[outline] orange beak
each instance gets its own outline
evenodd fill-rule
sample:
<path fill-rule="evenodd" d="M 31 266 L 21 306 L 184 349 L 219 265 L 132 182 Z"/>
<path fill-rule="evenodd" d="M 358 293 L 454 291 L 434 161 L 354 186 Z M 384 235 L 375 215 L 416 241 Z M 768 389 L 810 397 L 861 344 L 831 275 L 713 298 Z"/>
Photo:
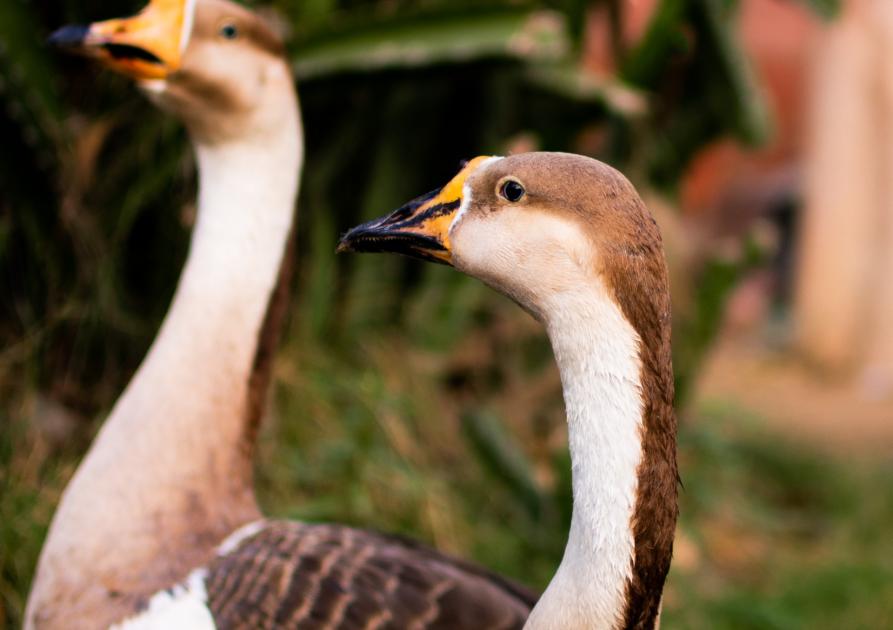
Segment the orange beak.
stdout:
<path fill-rule="evenodd" d="M 163 79 L 178 69 L 191 31 L 195 0 L 152 0 L 148 6 L 136 16 L 99 22 L 86 26 L 66 26 L 52 34 L 48 43 L 97 58 L 105 66 L 137 80 Z"/>
<path fill-rule="evenodd" d="M 471 173 L 490 157 L 480 156 L 468 162 L 458 174 L 444 187 L 411 201 L 387 216 L 366 223 L 351 229 L 341 238 L 337 252 L 390 252 L 448 265 L 452 264 L 449 230 L 462 204 L 464 184 Z"/>

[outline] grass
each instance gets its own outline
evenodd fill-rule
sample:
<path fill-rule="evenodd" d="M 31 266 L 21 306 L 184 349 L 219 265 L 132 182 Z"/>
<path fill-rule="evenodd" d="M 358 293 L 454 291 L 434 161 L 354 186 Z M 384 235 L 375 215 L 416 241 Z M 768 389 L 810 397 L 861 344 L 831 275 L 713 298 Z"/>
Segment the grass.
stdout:
<path fill-rule="evenodd" d="M 742 418 L 741 411 L 714 408 L 703 411 L 697 424 L 682 433 L 680 449 L 686 487 L 683 495 L 681 537 L 683 554 L 677 553 L 666 604 L 665 623 L 670 628 L 791 629 L 874 628 L 888 627 L 893 617 L 893 538 L 888 534 L 893 523 L 893 470 L 892 462 L 864 461 L 857 454 L 845 459 L 813 451 L 765 433 L 753 419 Z"/>
<path fill-rule="evenodd" d="M 539 328 L 508 304 L 469 288 L 463 303 L 470 314 L 454 344 L 391 329 L 320 343 L 296 321 L 278 363 L 276 391 L 259 449 L 257 483 L 262 504 L 269 515 L 342 522 L 411 535 L 542 588 L 561 557 L 569 514 L 568 469 L 558 382 Z M 884 627 L 893 617 L 893 470 L 889 462 L 834 458 L 764 433 L 758 421 L 735 409 L 710 407 L 689 414 L 680 436 L 682 520 L 664 607 L 664 628 L 801 629 Z M 79 455 L 78 448 L 51 449 L 26 429 L 23 410 L 11 414 L 0 435 L 0 627 L 18 627 L 35 560 L 56 500 Z M 420 312 L 406 315 L 410 321 L 430 315 Z"/>

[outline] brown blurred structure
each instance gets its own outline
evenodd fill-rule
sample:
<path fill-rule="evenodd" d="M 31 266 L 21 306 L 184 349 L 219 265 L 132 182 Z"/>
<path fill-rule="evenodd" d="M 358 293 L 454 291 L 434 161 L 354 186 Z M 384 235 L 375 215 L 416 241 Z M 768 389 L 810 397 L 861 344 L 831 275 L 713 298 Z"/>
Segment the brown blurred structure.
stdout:
<path fill-rule="evenodd" d="M 714 224 L 722 232 L 738 233 L 757 217 L 770 215 L 787 196 L 796 209 L 792 221 L 792 253 L 791 328 L 794 353 L 761 344 L 759 332 L 723 340 L 709 362 L 701 381 L 702 398 L 721 398 L 757 411 L 794 435 L 846 449 L 893 451 L 893 167 L 893 5 L 889 0 L 847 0 L 838 18 L 824 26 L 797 3 L 772 0 L 753 0 L 743 3 L 740 26 L 746 49 L 765 90 L 776 124 L 774 140 L 760 151 L 750 152 L 723 140 L 699 155 L 683 184 L 682 204 L 686 214 Z M 757 275 L 729 303 L 730 320 L 767 318 L 772 283 Z"/>
<path fill-rule="evenodd" d="M 837 374 L 855 374 L 874 395 L 883 395 L 893 387 L 893 3 L 888 0 L 847 0 L 839 19 L 827 29 L 818 52 L 809 117 L 809 131 L 804 188 L 806 204 L 803 212 L 795 308 L 799 346 L 818 366 Z"/>

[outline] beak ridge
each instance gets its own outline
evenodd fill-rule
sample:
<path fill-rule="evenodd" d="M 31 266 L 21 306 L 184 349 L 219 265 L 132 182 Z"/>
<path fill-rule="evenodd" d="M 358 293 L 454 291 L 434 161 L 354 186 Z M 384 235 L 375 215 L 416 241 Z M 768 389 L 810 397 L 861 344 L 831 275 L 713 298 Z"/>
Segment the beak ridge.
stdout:
<path fill-rule="evenodd" d="M 353 228 L 343 235 L 337 248 L 336 252 L 392 252 L 452 266 L 452 252 L 450 240 L 450 230 L 462 206 L 465 193 L 465 184 L 470 174 L 482 164 L 489 160 L 491 156 L 479 156 L 463 165 L 459 173 L 444 187 L 417 198 L 388 215 Z"/>
<path fill-rule="evenodd" d="M 426 224 L 448 212 L 441 210 L 448 205 L 454 210 L 458 207 L 459 201 L 449 204 L 441 204 L 433 203 L 441 191 L 438 189 L 413 200 L 386 216 L 368 222 L 351 229 L 342 236 L 336 250 L 337 253 L 351 252 L 364 253 L 391 252 L 449 265 L 449 251 L 444 242 L 446 235 L 438 231 L 431 230 Z"/>
<path fill-rule="evenodd" d="M 53 32 L 46 40 L 47 44 L 54 47 L 63 48 L 79 48 L 83 46 L 90 30 L 90 26 L 80 25 L 68 25 L 60 28 Z"/>
<path fill-rule="evenodd" d="M 64 26 L 53 33 L 46 41 L 49 45 L 88 55 L 96 58 L 107 67 L 138 80 L 164 79 L 180 67 L 182 52 L 190 35 L 186 30 L 191 22 L 195 4 L 194 0 L 152 0 L 139 14 L 128 18 L 112 19 L 85 26 L 81 25 Z"/>

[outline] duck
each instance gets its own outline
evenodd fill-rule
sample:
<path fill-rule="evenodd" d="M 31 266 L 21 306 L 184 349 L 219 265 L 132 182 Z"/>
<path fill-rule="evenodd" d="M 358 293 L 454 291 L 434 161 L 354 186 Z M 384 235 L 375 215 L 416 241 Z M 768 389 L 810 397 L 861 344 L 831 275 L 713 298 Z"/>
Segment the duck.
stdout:
<path fill-rule="evenodd" d="M 50 43 L 95 58 L 102 65 L 131 79 L 163 110 L 179 119 L 187 130 L 196 159 L 199 180 L 196 218 L 186 262 L 169 309 L 147 354 L 104 422 L 60 499 L 42 548 L 26 608 L 24 627 L 30 630 L 98 628 L 135 629 L 394 628 L 520 628 L 536 598 L 533 592 L 480 568 L 405 539 L 346 526 L 267 519 L 261 514 L 253 488 L 252 469 L 256 438 L 271 375 L 271 362 L 287 301 L 289 251 L 303 155 L 303 132 L 297 95 L 281 38 L 259 16 L 228 0 L 154 0 L 134 17 L 64 27 L 51 36 Z"/>
<path fill-rule="evenodd" d="M 511 298 L 544 326 L 559 370 L 565 404 L 572 473 L 572 517 L 562 560 L 524 627 L 530 629 L 651 629 L 659 625 L 663 588 L 671 562 L 677 511 L 676 425 L 671 347 L 671 320 L 667 269 L 659 228 L 630 182 L 618 170 L 592 158 L 566 153 L 534 152 L 503 157 L 482 156 L 471 161 L 442 188 L 415 199 L 390 214 L 346 231 L 337 247 L 340 252 L 389 252 L 452 266 Z"/>

